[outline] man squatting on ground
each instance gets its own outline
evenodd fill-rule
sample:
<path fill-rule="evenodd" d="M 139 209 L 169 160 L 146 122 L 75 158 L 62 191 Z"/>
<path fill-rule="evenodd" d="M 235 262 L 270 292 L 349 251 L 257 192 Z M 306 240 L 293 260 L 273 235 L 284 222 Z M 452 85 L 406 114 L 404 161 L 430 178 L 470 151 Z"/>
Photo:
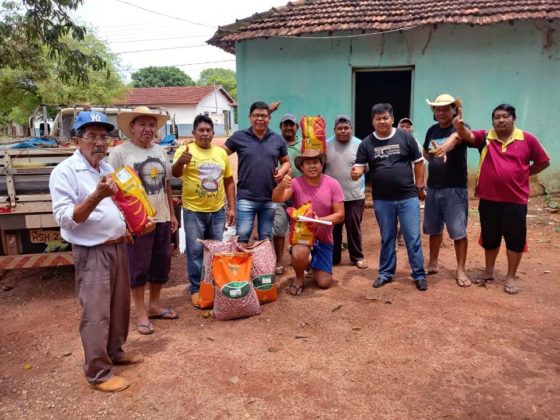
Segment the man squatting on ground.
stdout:
<path fill-rule="evenodd" d="M 237 153 L 238 157 L 238 171 L 236 217 L 236 228 L 239 242 L 248 243 L 253 229 L 255 214 L 258 219 L 258 237 L 260 241 L 266 238 L 271 239 L 276 208 L 276 204 L 271 199 L 273 190 L 285 175 L 289 173 L 290 165 L 286 143 L 281 136 L 268 128 L 270 121 L 270 113 L 269 106 L 263 102 L 256 102 L 251 105 L 249 116 L 251 127 L 245 130 L 236 131 L 226 142 L 224 148 L 228 154 Z M 278 169 L 278 162 L 282 164 Z"/>
<path fill-rule="evenodd" d="M 150 200 L 157 212 L 155 217 L 157 222 L 155 230 L 149 234 L 132 237 L 132 243 L 127 246 L 129 256 L 131 289 L 136 311 L 136 329 L 142 335 L 152 334 L 154 330 L 150 319 L 175 319 L 179 316 L 173 309 L 164 309 L 160 303 L 160 294 L 163 284 L 167 282 L 171 265 L 171 234 L 177 230 L 178 222 L 174 214 L 173 199 L 170 185 L 171 167 L 165 149 L 153 142 L 158 130 L 163 126 L 168 119 L 167 115 L 153 113 L 147 106 L 136 107 L 132 112 L 121 112 L 117 117 L 119 128 L 130 140 L 114 148 L 107 159 L 114 168 L 119 168 L 125 165 L 135 169 Z M 150 291 L 148 306 L 144 303 L 144 289 L 148 282 Z"/>
<path fill-rule="evenodd" d="M 198 307 L 203 255 L 203 245 L 196 239 L 203 239 L 222 240 L 226 221 L 230 225 L 235 224 L 235 186 L 232 169 L 227 154 L 223 148 L 213 145 L 214 127 L 213 121 L 206 115 L 197 115 L 194 120 L 192 133 L 195 139 L 193 143 L 181 146 L 176 151 L 172 168 L 173 176 L 182 178 L 182 198 L 184 227 L 186 242 L 186 257 L 192 305 Z M 226 197 L 228 205 L 226 214 L 224 203 Z"/>
<path fill-rule="evenodd" d="M 112 373 L 112 364 L 133 364 L 142 362 L 143 358 L 139 353 L 126 352 L 121 348 L 127 339 L 130 313 L 130 298 L 129 265 L 126 246 L 123 240 L 126 230 L 124 218 L 111 197 L 118 189 L 109 175 L 113 172 L 113 167 L 102 160 L 107 152 L 109 141 L 108 133 L 115 127 L 107 122 L 105 115 L 95 112 L 79 112 L 73 128 L 78 149 L 73 155 L 56 166 L 51 173 L 49 185 L 51 194 L 54 218 L 60 227 L 61 236 L 72 245 L 75 274 L 76 289 L 82 310 L 80 333 L 85 356 L 84 370 L 87 382 L 95 389 L 108 392 L 120 391 L 130 386 L 127 380 Z M 145 233 L 155 228 L 154 220 L 150 220 L 145 229 Z"/>
<path fill-rule="evenodd" d="M 284 176 L 281 183 L 274 189 L 272 197 L 275 203 L 279 203 L 292 199 L 293 205 L 297 208 L 310 201 L 317 218 L 322 220 L 329 221 L 333 224 L 341 223 L 344 219 L 344 196 L 339 184 L 335 179 L 321 173 L 328 156 L 313 149 L 309 149 L 295 159 L 295 167 L 302 172 L 303 176 L 293 179 L 288 175 Z M 292 263 L 296 276 L 289 288 L 289 293 L 293 295 L 301 295 L 304 285 L 304 272 L 311 260 L 311 266 L 314 280 L 321 289 L 330 287 L 332 280 L 332 271 L 333 245 L 332 226 L 318 224 L 316 234 L 316 240 L 312 250 L 308 245 L 296 244 L 291 249 Z"/>
<path fill-rule="evenodd" d="M 293 206 L 289 199 L 287 202 L 277 203 L 274 219 L 273 228 L 273 242 L 276 258 L 276 264 L 275 275 L 281 275 L 285 271 L 282 263 L 283 259 L 283 252 L 285 244 L 285 237 L 288 231 L 289 217 L 286 212 L 287 207 Z M 299 128 L 296 117 L 292 114 L 287 113 L 282 116 L 280 122 L 280 129 L 287 146 L 287 151 L 291 166 L 291 175 L 292 179 L 302 175 L 300 171 L 295 167 L 294 160 L 301 152 L 301 139 L 296 135 Z"/>
<path fill-rule="evenodd" d="M 362 237 L 361 226 L 365 205 L 365 175 L 357 182 L 353 181 L 349 170 L 355 162 L 357 150 L 362 141 L 352 135 L 352 124 L 350 118 L 345 115 L 339 115 L 335 118 L 334 129 L 334 135 L 327 140 L 326 150 L 328 159 L 325 166 L 325 174 L 330 176 L 337 180 L 341 187 L 344 194 L 344 222 L 334 226 L 333 231 L 334 246 L 333 251 L 333 264 L 337 266 L 341 262 L 343 227 L 347 228 L 346 232 L 350 262 L 362 270 L 368 267 L 362 251 Z"/>
<path fill-rule="evenodd" d="M 426 100 L 437 122 L 427 130 L 423 147 L 423 154 L 429 163 L 426 198 L 423 226 L 423 233 L 429 236 L 429 245 L 430 255 L 427 270 L 427 275 L 434 274 L 439 271 L 438 262 L 439 253 L 442 242 L 444 225 L 446 226 L 449 236 L 454 242 L 457 265 L 455 277 L 457 284 L 462 287 L 470 286 L 470 281 L 465 270 L 468 242 L 467 236 L 468 206 L 467 153 L 466 143 L 460 144 L 448 153 L 445 161 L 441 158 L 435 158 L 433 151 L 434 145 L 442 145 L 456 129 L 452 123 L 458 112 L 457 105 L 459 100 L 447 94 L 441 94 L 433 101 Z"/>
<path fill-rule="evenodd" d="M 500 104 L 492 111 L 492 121 L 493 129 L 488 132 L 483 130 L 471 131 L 466 127 L 460 109 L 454 123 L 457 131 L 442 145 L 436 148 L 435 157 L 443 157 L 464 141 L 471 147 L 477 148 L 480 153 L 478 176 L 475 194 L 479 199 L 479 211 L 482 245 L 485 250 L 485 273 L 471 281 L 476 284 L 493 280 L 495 276 L 495 262 L 500 249 L 502 236 L 505 240 L 508 266 L 504 289 L 507 294 L 517 294 L 520 290 L 515 276 L 526 244 L 526 219 L 529 190 L 529 176 L 539 173 L 550 165 L 550 158 L 535 136 L 516 127 L 516 110 L 512 105 Z"/>
<path fill-rule="evenodd" d="M 423 182 L 424 178 L 424 160 L 414 137 L 405 131 L 394 128 L 393 107 L 386 102 L 372 106 L 372 121 L 375 131 L 364 139 L 358 149 L 355 163 L 351 170 L 352 179 L 357 181 L 364 173 L 367 164 L 369 167 L 375 215 L 381 232 L 381 248 L 378 278 L 373 282 L 373 287 L 380 287 L 392 281 L 396 267 L 396 259 L 395 244 L 398 220 L 400 221 L 412 271 L 411 275 L 419 291 L 427 290 L 427 286 L 420 235 L 420 212 L 419 201 L 425 198 Z M 411 164 L 414 163 L 414 175 Z"/>

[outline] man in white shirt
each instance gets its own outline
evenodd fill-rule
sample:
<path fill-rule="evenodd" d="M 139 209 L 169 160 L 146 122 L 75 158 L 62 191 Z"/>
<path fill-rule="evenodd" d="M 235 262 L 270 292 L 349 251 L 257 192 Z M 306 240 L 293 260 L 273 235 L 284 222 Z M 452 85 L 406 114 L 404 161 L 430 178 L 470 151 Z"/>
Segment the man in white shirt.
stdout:
<path fill-rule="evenodd" d="M 74 124 L 75 138 L 78 149 L 72 156 L 59 164 L 52 172 L 49 183 L 54 217 L 60 228 L 61 236 L 72 244 L 77 294 L 83 309 L 80 330 L 85 356 L 84 370 L 87 382 L 95 389 L 107 392 L 116 392 L 128 388 L 128 380 L 112 374 L 112 364 L 135 364 L 143 361 L 143 357 L 137 353 L 123 351 L 122 346 L 127 339 L 130 311 L 130 294 L 128 257 L 123 237 L 126 231 L 125 219 L 111 198 L 118 188 L 110 176 L 114 169 L 102 160 L 107 153 L 109 138 L 108 134 L 114 127 L 106 121 L 105 115 L 91 111 L 79 113 Z M 153 223 L 149 223 L 146 230 L 154 229 Z"/>

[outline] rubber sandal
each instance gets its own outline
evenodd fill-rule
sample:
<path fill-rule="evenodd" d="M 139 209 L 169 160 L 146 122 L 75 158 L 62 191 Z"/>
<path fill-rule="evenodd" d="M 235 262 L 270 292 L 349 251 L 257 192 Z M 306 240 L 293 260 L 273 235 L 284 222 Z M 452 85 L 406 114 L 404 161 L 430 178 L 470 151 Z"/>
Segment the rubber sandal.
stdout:
<path fill-rule="evenodd" d="M 168 309 L 156 315 L 151 315 L 150 314 L 149 319 L 154 319 L 173 320 L 179 318 L 179 316 L 176 312 L 171 309 Z M 167 315 L 172 315 L 170 316 L 165 316 Z"/>
<path fill-rule="evenodd" d="M 504 286 L 504 291 L 508 294 L 517 294 L 521 291 L 520 290 L 519 286 L 515 285 L 511 286 L 507 285 Z"/>
<path fill-rule="evenodd" d="M 480 275 L 471 280 L 471 283 L 474 284 L 478 285 L 481 284 L 494 280 L 494 277 L 490 277 L 485 275 Z"/>
<path fill-rule="evenodd" d="M 457 283 L 460 287 L 467 287 L 471 285 L 471 283 L 470 279 L 461 279 L 457 278 L 455 279 Z"/>
<path fill-rule="evenodd" d="M 154 329 L 152 329 L 152 322 L 150 321 L 146 324 L 139 324 L 141 323 L 136 324 L 136 328 L 139 334 L 144 335 L 149 335 L 154 333 Z M 149 330 L 141 330 L 141 328 L 146 328 Z"/>
<path fill-rule="evenodd" d="M 360 269 L 365 269 L 369 267 L 368 262 L 364 260 L 360 260 L 356 262 L 355 261 L 355 265 Z"/>
<path fill-rule="evenodd" d="M 304 287 L 302 283 L 298 288 L 293 280 L 289 287 L 288 291 L 290 295 L 294 296 L 298 296 L 302 294 Z M 295 289 L 296 290 L 292 292 L 293 289 Z"/>

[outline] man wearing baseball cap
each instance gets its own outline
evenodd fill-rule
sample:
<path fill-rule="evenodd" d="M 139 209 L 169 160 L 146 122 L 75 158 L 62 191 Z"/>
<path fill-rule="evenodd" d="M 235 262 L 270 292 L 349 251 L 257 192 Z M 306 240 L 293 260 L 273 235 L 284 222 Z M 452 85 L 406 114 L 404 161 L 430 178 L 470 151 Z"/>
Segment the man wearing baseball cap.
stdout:
<path fill-rule="evenodd" d="M 288 230 L 288 225 L 289 219 L 285 209 L 292 205 L 288 201 L 283 203 L 277 203 L 274 219 L 272 236 L 277 261 L 276 265 L 275 274 L 280 276 L 284 271 L 284 267 L 282 262 L 283 258 L 283 252 L 285 244 L 285 237 Z M 288 113 L 281 116 L 280 125 L 281 134 L 285 141 L 287 146 L 287 151 L 291 166 L 291 177 L 295 178 L 301 175 L 300 170 L 295 167 L 294 162 L 295 158 L 300 154 L 301 148 L 301 140 L 297 135 L 299 126 L 295 115 Z"/>
<path fill-rule="evenodd" d="M 127 251 L 123 239 L 126 229 L 124 218 L 111 198 L 118 188 L 110 176 L 113 171 L 112 166 L 103 161 L 108 149 L 109 133 L 114 127 L 107 122 L 105 115 L 92 111 L 78 113 L 73 129 L 78 149 L 73 155 L 56 166 L 51 174 L 49 183 L 54 217 L 60 228 L 61 236 L 72 245 L 75 274 L 76 289 L 82 309 L 80 332 L 85 355 L 84 369 L 87 382 L 95 389 L 107 392 L 117 392 L 129 387 L 128 381 L 112 373 L 113 364 L 135 364 L 143 361 L 143 357 L 137 353 L 123 351 L 122 346 L 127 340 L 130 310 L 129 272 Z M 153 229 L 153 223 L 149 223 L 146 230 Z"/>
<path fill-rule="evenodd" d="M 314 149 L 308 149 L 294 160 L 295 167 L 302 172 L 302 176 L 292 179 L 289 174 L 284 176 L 281 182 L 273 191 L 272 198 L 274 202 L 279 203 L 292 199 L 293 205 L 297 208 L 310 201 L 317 218 L 334 224 L 341 223 L 344 219 L 344 195 L 338 182 L 333 178 L 322 173 L 327 156 Z M 332 275 L 333 241 L 332 226 L 318 225 L 315 243 L 312 248 L 303 244 L 294 244 L 291 249 L 292 261 L 296 276 L 289 288 L 289 293 L 295 296 L 301 295 L 304 285 L 304 272 L 310 261 L 314 280 L 320 288 L 329 288 L 332 282 Z"/>
<path fill-rule="evenodd" d="M 345 215 L 344 222 L 334 226 L 333 233 L 334 246 L 333 251 L 333 265 L 341 264 L 343 225 L 346 229 L 346 232 L 350 262 L 362 270 L 368 267 L 362 251 L 362 237 L 361 226 L 365 205 L 365 178 L 363 174 L 359 182 L 353 181 L 348 170 L 354 164 L 358 148 L 362 141 L 352 135 L 352 120 L 346 115 L 339 115 L 335 118 L 334 127 L 334 135 L 327 140 L 326 150 L 328 158 L 325 173 L 338 181 L 344 194 L 344 203 Z"/>
<path fill-rule="evenodd" d="M 468 216 L 467 152 L 467 145 L 463 143 L 459 145 L 447 155 L 446 160 L 435 157 L 433 152 L 435 145 L 442 145 L 456 129 L 452 123 L 461 105 L 460 99 L 447 94 L 441 94 L 434 101 L 426 100 L 437 122 L 427 130 L 423 147 L 423 154 L 429 163 L 429 168 L 423 226 L 423 233 L 429 236 L 429 249 L 430 253 L 428 265 L 426 269 L 428 276 L 439 272 L 438 262 L 439 253 L 442 242 L 444 225 L 449 235 L 454 242 L 457 265 L 455 279 L 458 285 L 462 287 L 470 286 L 471 282 L 465 271 L 468 241 L 466 231 Z"/>

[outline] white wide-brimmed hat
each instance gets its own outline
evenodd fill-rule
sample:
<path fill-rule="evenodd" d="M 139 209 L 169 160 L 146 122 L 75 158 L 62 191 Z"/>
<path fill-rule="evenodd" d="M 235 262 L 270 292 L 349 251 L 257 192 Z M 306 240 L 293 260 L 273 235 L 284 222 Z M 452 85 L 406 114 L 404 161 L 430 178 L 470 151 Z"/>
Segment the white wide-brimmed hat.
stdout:
<path fill-rule="evenodd" d="M 426 101 L 429 105 L 433 112 L 435 107 L 440 106 L 444 106 L 453 104 L 457 107 L 461 103 L 461 99 L 460 98 L 456 98 L 456 99 L 452 96 L 448 94 L 445 93 L 440 95 L 433 101 L 428 100 L 430 99 L 426 99 Z"/>
<path fill-rule="evenodd" d="M 117 117 L 117 123 L 119 128 L 128 138 L 132 139 L 133 136 L 130 124 L 134 119 L 143 116 L 147 116 L 152 117 L 156 119 L 156 131 L 160 129 L 165 123 L 169 119 L 169 115 L 165 114 L 161 114 L 154 112 L 149 108 L 145 106 L 138 106 L 131 111 L 133 112 L 121 112 Z"/>

